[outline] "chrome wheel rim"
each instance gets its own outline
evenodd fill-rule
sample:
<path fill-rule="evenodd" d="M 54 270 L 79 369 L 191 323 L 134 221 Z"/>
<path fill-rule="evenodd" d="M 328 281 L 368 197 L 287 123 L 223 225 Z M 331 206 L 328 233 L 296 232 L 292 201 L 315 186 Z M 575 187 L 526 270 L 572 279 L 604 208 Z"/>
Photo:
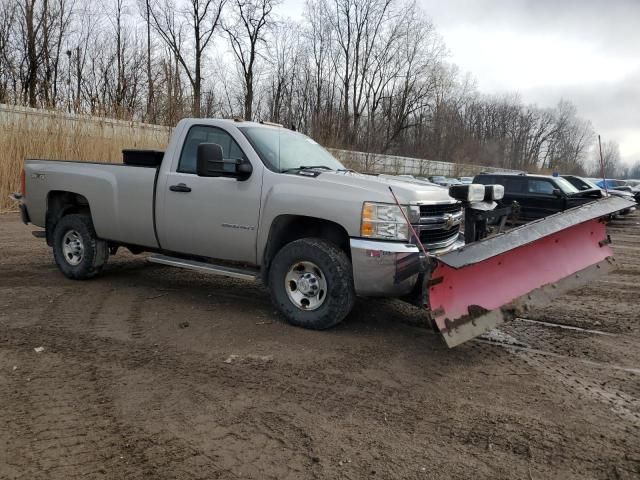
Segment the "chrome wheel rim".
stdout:
<path fill-rule="evenodd" d="M 310 311 L 318 309 L 325 301 L 327 294 L 327 285 L 325 276 L 320 268 L 312 262 L 306 261 L 302 261 L 292 264 L 285 277 L 285 290 L 291 302 L 298 308 L 305 311 Z"/>
<path fill-rule="evenodd" d="M 76 230 L 70 230 L 63 236 L 62 245 L 63 255 L 67 263 L 73 266 L 76 266 L 81 263 L 84 255 L 84 247 L 81 236 Z"/>

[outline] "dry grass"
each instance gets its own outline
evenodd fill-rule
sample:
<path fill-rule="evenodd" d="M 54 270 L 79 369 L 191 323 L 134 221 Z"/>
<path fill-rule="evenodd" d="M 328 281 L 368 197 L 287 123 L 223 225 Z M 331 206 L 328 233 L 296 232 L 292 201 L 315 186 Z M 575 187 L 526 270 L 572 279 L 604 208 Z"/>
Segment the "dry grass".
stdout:
<path fill-rule="evenodd" d="M 62 114 L 25 112 L 24 110 L 7 112 L 4 108 L 0 113 L 0 211 L 16 210 L 17 204 L 7 196 L 12 192 L 19 190 L 20 176 L 25 158 L 56 159 L 105 162 L 121 162 L 122 148 L 144 148 L 165 149 L 168 141 L 169 129 L 143 126 L 134 124 L 93 119 L 89 117 L 75 118 Z"/>
<path fill-rule="evenodd" d="M 145 148 L 166 149 L 170 133 L 170 128 L 87 116 L 74 116 L 63 113 L 0 105 L 0 212 L 17 209 L 17 203 L 8 197 L 9 193 L 19 190 L 20 176 L 25 158 L 107 162 L 120 162 L 122 148 Z M 449 163 L 330 149 L 346 166 L 360 171 L 383 172 L 395 174 L 406 173 L 425 175 L 473 175 L 484 169 L 492 169 L 475 165 L 453 165 Z"/>

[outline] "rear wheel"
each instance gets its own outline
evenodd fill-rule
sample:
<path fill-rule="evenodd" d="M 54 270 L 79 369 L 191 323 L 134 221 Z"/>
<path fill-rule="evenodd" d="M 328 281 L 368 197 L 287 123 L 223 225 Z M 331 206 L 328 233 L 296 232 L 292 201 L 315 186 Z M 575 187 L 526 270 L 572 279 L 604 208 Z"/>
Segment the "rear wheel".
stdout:
<path fill-rule="evenodd" d="M 53 237 L 54 243 L 53 248 L 54 258 L 58 267 L 63 274 L 69 278 L 78 280 L 91 278 L 100 273 L 108 258 L 108 247 L 107 242 L 98 238 L 89 215 L 81 214 L 72 214 L 63 217 L 56 225 Z"/>
<path fill-rule="evenodd" d="M 324 329 L 332 327 L 341 322 L 352 309 L 355 299 L 351 264 L 345 253 L 333 244 L 323 239 L 305 238 L 287 244 L 278 252 L 273 261 L 269 273 L 269 286 L 273 302 L 291 324 L 312 329 Z"/>

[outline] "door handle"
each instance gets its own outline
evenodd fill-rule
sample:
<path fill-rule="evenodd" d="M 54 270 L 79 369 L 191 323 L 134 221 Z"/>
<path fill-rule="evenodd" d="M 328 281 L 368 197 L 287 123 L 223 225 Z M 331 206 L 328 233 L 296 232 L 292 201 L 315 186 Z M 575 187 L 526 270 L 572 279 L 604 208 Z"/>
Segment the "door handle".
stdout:
<path fill-rule="evenodd" d="M 178 183 L 180 184 L 170 186 L 169 189 L 172 191 L 177 192 L 181 192 L 186 193 L 191 192 L 191 188 L 186 185 L 183 183 Z"/>

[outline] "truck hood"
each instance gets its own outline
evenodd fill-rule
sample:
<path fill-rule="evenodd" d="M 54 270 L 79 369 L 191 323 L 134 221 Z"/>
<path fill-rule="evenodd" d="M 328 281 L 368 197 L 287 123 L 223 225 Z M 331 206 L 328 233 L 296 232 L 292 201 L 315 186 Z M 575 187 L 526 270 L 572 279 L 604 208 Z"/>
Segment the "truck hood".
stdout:
<path fill-rule="evenodd" d="M 393 199 L 389 190 L 390 186 L 400 202 L 404 204 L 413 203 L 455 203 L 454 199 L 448 195 L 448 189 L 437 185 L 417 180 L 387 176 L 367 175 L 354 172 L 323 172 L 315 179 L 318 181 L 356 190 L 362 190 L 363 201 L 374 201 L 388 203 L 393 203 Z"/>

